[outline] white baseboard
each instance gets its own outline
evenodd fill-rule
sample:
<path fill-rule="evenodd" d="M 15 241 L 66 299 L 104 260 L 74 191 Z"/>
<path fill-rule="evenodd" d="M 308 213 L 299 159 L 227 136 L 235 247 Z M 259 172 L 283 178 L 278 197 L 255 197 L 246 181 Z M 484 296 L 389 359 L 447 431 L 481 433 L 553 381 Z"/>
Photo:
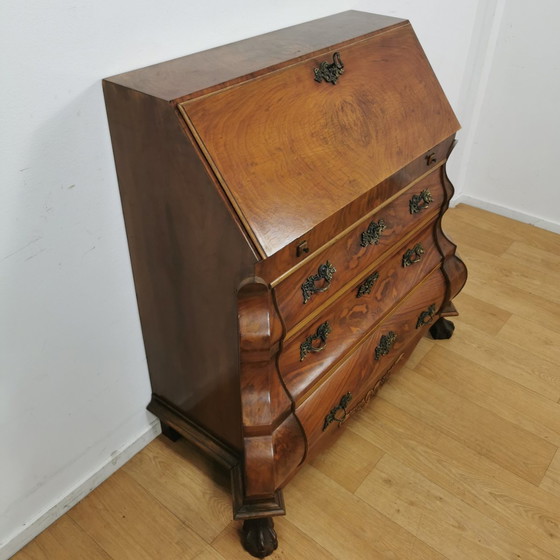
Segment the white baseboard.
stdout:
<path fill-rule="evenodd" d="M 483 209 L 524 223 L 530 224 L 549 231 L 560 234 L 560 223 L 542 219 L 527 213 L 516 210 L 463 194 L 459 194 L 451 200 L 451 206 L 455 206 L 461 203 Z"/>
<path fill-rule="evenodd" d="M 130 443 L 122 447 L 118 452 L 113 454 L 100 468 L 65 496 L 58 503 L 26 525 L 24 529 L 8 541 L 0 550 L 0 560 L 7 560 L 63 515 L 110 476 L 119 468 L 161 433 L 160 421 L 156 418 L 145 431 L 140 434 Z"/>

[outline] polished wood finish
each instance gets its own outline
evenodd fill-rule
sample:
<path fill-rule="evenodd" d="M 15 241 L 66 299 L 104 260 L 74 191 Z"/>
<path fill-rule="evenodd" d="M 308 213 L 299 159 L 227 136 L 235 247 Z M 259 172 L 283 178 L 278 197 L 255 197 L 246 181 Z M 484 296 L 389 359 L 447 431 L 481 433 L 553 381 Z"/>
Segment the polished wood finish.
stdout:
<path fill-rule="evenodd" d="M 232 399 L 231 395 L 239 395 L 237 302 L 232 296 L 243 279 L 251 275 L 256 257 L 237 220 L 199 155 L 197 149 L 167 103 L 122 87 L 110 81 L 103 81 L 105 96 L 146 352 L 154 394 L 187 413 L 193 421 L 218 436 L 228 445 L 239 450 L 242 446 L 240 398 Z"/>
<path fill-rule="evenodd" d="M 357 36 L 366 38 L 406 22 L 402 19 L 350 10 L 343 13 L 325 17 L 301 24 L 193 54 L 109 78 L 129 89 L 144 92 L 148 95 L 168 101 L 183 100 L 220 89 L 227 85 L 234 85 L 285 67 L 308 57 L 310 53 L 321 54 L 335 44 L 341 46 L 355 41 Z"/>
<path fill-rule="evenodd" d="M 456 333 L 449 341 L 435 341 L 425 336 L 398 373 L 391 375 L 375 399 L 335 432 L 343 433 L 298 474 L 285 489 L 288 516 L 273 519 L 281 546 L 270 558 L 345 560 L 384 558 L 435 560 L 500 560 L 511 557 L 551 560 L 560 558 L 560 301 L 557 287 L 560 283 L 560 235 L 461 204 L 444 215 L 443 225 L 456 242 L 469 266 L 469 281 L 455 300 L 462 313 L 455 319 Z M 227 473 L 186 441 L 172 443 L 160 436 L 123 466 L 121 470 L 14 556 L 13 560 L 67 560 L 79 558 L 110 560 L 151 559 L 168 553 L 171 540 L 180 550 L 176 556 L 201 560 L 241 560 L 248 557 L 239 541 L 239 522 L 232 521 Z"/>
<path fill-rule="evenodd" d="M 456 132 L 459 126 L 410 26 L 406 24 L 381 32 L 370 39 L 340 48 L 346 70 L 335 87 L 314 81 L 312 69 L 320 64 L 316 57 L 243 84 L 182 104 L 181 109 L 232 202 L 238 210 L 263 256 L 270 256 L 307 232 L 410 162 L 423 151 L 420 146 L 432 147 Z M 280 190 L 286 195 L 279 199 Z"/>
<path fill-rule="evenodd" d="M 310 317 L 338 290 L 364 271 L 379 264 L 380 260 L 387 257 L 387 253 L 406 236 L 413 235 L 417 229 L 439 214 L 444 198 L 444 192 L 441 176 L 443 169 L 439 168 L 408 188 L 394 200 L 375 208 L 374 212 L 369 213 L 351 229 L 327 246 L 289 276 L 275 288 L 277 304 L 287 330 L 291 331 L 301 321 Z M 316 273 L 319 267 L 326 262 L 331 263 L 336 269 L 330 286 L 327 291 L 311 296 L 305 304 L 302 292 L 302 286 L 308 277 Z M 378 243 L 362 246 L 362 234 L 373 220 L 378 224 L 381 219 L 385 228 L 382 232 Z M 411 214 L 409 208 L 411 197 L 424 190 L 428 190 L 434 199 L 424 210 L 416 214 Z"/>
<path fill-rule="evenodd" d="M 326 426 L 362 409 L 391 373 L 402 366 L 430 323 L 457 312 L 451 302 L 466 280 L 466 269 L 440 225 L 454 190 L 444 171 L 459 125 L 408 22 L 349 12 L 274 33 L 261 53 L 262 37 L 104 80 L 104 90 L 153 394 L 148 408 L 160 418 L 169 433 L 181 433 L 230 470 L 234 518 L 245 521 L 245 545 L 252 555 L 270 554 L 276 545 L 270 517 L 285 515 L 283 491 L 293 476 L 339 432 Z M 314 69 L 333 58 L 345 66 L 336 85 L 314 80 Z M 302 300 L 305 281 L 321 292 Z M 322 264 L 335 276 L 314 278 Z M 226 62 L 212 63 L 219 52 Z"/>
<path fill-rule="evenodd" d="M 307 262 L 305 257 L 312 258 L 314 254 L 321 253 L 333 243 L 333 232 L 341 233 L 353 229 L 356 219 L 372 214 L 378 208 L 385 204 L 400 192 L 431 171 L 438 163 L 427 164 L 427 156 L 431 153 L 437 153 L 438 161 L 444 163 L 453 143 L 453 136 L 435 146 L 431 148 L 407 165 L 346 206 L 343 210 L 336 214 L 327 218 L 313 230 L 289 244 L 269 258 L 259 261 L 255 266 L 258 276 L 266 280 L 272 285 L 277 284 Z M 302 255 L 298 255 L 297 247 L 303 242 L 307 244 L 308 252 Z"/>
<path fill-rule="evenodd" d="M 276 357 L 282 332 L 280 320 L 274 307 L 271 293 L 266 284 L 254 282 L 243 286 L 238 294 L 239 309 L 241 365 L 240 370 L 244 459 L 243 479 L 244 485 L 244 510 L 253 509 L 253 516 L 261 509 L 259 502 L 270 499 L 303 460 L 305 449 L 300 427 L 292 412 L 292 402 L 277 372 Z M 246 517 L 237 511 L 236 518 Z"/>
<path fill-rule="evenodd" d="M 311 390 L 320 377 L 346 355 L 368 333 L 384 318 L 401 299 L 401 293 L 395 290 L 395 286 L 399 286 L 407 293 L 441 262 L 441 257 L 436 248 L 433 239 L 433 225 L 399 246 L 391 257 L 374 270 L 380 275 L 370 295 L 357 298 L 357 291 L 363 277 L 349 285 L 350 290 L 336 302 L 327 308 L 301 331 L 286 341 L 284 350 L 278 359 L 278 367 L 287 388 L 295 401 L 300 400 L 304 391 Z M 331 330 L 324 350 L 318 353 L 307 355 L 302 361 L 300 357 L 300 344 L 309 333 L 315 332 L 319 325 L 326 321 L 330 322 Z M 409 247 L 419 242 L 424 246 L 425 252 L 420 262 L 413 266 L 404 268 L 402 264 L 403 255 Z"/>
<path fill-rule="evenodd" d="M 329 411 L 338 404 L 343 395 L 350 393 L 353 397 L 347 408 L 348 417 L 370 391 L 377 391 L 376 385 L 383 376 L 383 384 L 389 373 L 394 373 L 404 363 L 402 358 L 409 344 L 416 340 L 425 332 L 426 327 L 416 328 L 419 314 L 427 307 L 433 304 L 439 309 L 443 299 L 444 289 L 444 280 L 440 271 L 436 271 L 419 286 L 386 320 L 381 322 L 377 329 L 364 340 L 358 349 L 328 376 L 317 390 L 296 408 L 296 414 L 302 425 L 308 440 L 314 445 L 320 442 L 321 436 L 326 432 L 336 430 L 338 423 L 334 422 L 325 428 L 325 419 Z M 390 332 L 396 333 L 396 341 L 391 347 L 388 353 L 376 359 L 374 350 L 379 346 L 381 337 Z"/>

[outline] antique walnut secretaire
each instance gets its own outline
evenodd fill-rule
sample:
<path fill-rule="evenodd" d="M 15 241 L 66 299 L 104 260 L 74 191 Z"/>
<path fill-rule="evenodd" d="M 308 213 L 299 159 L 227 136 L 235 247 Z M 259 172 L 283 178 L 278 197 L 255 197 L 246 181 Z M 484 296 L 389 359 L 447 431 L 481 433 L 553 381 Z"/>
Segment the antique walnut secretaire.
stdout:
<path fill-rule="evenodd" d="M 466 270 L 440 225 L 453 191 L 444 169 L 459 125 L 408 21 L 350 11 L 106 79 L 103 84 L 153 394 L 148 408 L 160 418 L 164 426 L 193 441 L 232 470 L 234 517 L 243 520 L 245 545 L 254 556 L 267 556 L 277 545 L 271 517 L 285 513 L 281 491 L 298 469 L 333 439 L 407 357 L 429 328 L 435 338 L 451 337 L 452 325 L 445 317 L 456 314 L 452 300 L 466 281 Z"/>

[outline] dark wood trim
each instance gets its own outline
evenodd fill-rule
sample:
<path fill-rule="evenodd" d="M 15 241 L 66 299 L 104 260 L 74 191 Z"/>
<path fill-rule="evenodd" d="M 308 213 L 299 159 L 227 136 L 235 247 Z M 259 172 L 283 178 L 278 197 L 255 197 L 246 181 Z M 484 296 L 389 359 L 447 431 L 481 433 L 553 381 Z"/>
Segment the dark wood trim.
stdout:
<path fill-rule="evenodd" d="M 282 490 L 277 490 L 267 498 L 251 501 L 247 501 L 245 497 L 245 491 L 243 469 L 240 463 L 231 469 L 231 478 L 233 505 L 234 519 L 239 520 L 285 515 L 286 512 Z"/>
<path fill-rule="evenodd" d="M 164 423 L 168 425 L 178 432 L 184 438 L 198 447 L 223 466 L 229 469 L 231 469 L 239 465 L 241 459 L 239 454 L 191 420 L 170 404 L 156 395 L 152 395 L 152 399 L 146 408 L 155 415 Z"/>

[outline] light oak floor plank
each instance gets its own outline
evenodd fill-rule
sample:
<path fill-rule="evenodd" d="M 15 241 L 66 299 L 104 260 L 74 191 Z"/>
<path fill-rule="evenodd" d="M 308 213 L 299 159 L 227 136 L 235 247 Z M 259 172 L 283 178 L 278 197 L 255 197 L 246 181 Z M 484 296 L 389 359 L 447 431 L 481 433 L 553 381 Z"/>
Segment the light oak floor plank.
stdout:
<path fill-rule="evenodd" d="M 357 495 L 390 518 L 395 520 L 409 531 L 451 560 L 489 560 L 519 558 L 530 560 L 552 560 L 556 558 L 538 547 L 528 542 L 513 531 L 506 529 L 467 505 L 460 499 L 424 478 L 420 474 L 387 455 L 382 458 L 358 490 Z"/>
<path fill-rule="evenodd" d="M 453 241 L 462 247 L 473 247 L 493 256 L 498 256 L 503 254 L 513 243 L 514 239 L 505 234 L 488 235 L 488 230 L 476 221 L 472 220 L 463 220 L 459 218 L 460 212 L 455 212 L 452 214 L 446 215 L 442 224 L 444 231 L 449 234 Z"/>
<path fill-rule="evenodd" d="M 486 333 L 493 336 L 499 332 L 512 315 L 512 313 L 502 308 L 482 300 L 464 291 L 457 296 L 454 301 L 455 305 L 461 310 L 461 314 L 460 318 L 461 324 L 465 323 L 477 328 Z"/>
<path fill-rule="evenodd" d="M 181 521 L 123 470 L 119 470 L 69 512 L 69 516 L 113 558 L 121 560 L 152 560 L 156 558 L 165 558 L 171 560 L 192 560 L 205 549 L 205 541 Z"/>
<path fill-rule="evenodd" d="M 172 442 L 165 438 L 158 438 L 141 453 L 132 458 L 122 469 L 178 518 L 206 541 L 211 542 L 219 535 L 230 522 L 232 509 L 228 474 L 220 469 L 200 451 L 184 441 Z"/>
<path fill-rule="evenodd" d="M 553 302 L 546 298 L 532 294 L 525 290 L 504 284 L 498 279 L 485 279 L 473 272 L 459 298 L 465 294 L 475 297 L 488 304 L 497 306 L 503 310 L 522 318 L 530 320 L 537 319 L 555 332 L 560 333 L 560 304 Z"/>
<path fill-rule="evenodd" d="M 413 558 L 417 560 L 440 560 L 445 557 L 406 530 L 402 526 L 380 513 L 378 509 L 369 506 L 366 502 L 344 489 L 330 478 L 311 466 L 307 466 L 291 482 L 286 489 L 285 496 L 288 504 L 290 521 L 339 559 L 354 560 L 369 560 L 403 558 Z"/>
<path fill-rule="evenodd" d="M 361 415 L 360 421 L 350 425 L 348 429 L 358 433 L 397 460 L 491 519 L 523 536 L 526 540 L 552 554 L 560 551 L 560 499 L 524 480 L 439 430 L 419 421 L 417 417 L 385 400 L 382 393 Z M 404 370 L 397 375 L 415 375 L 414 371 Z M 371 499 L 376 500 L 373 493 Z"/>
<path fill-rule="evenodd" d="M 407 410 L 423 422 L 435 427 L 479 453 L 528 481 L 538 485 L 541 481 L 557 449 L 554 445 L 502 418 L 496 413 L 466 399 L 419 375 L 411 376 L 395 375 L 391 383 L 384 387 L 383 396 L 386 400 Z"/>
<path fill-rule="evenodd" d="M 379 459 L 383 456 L 383 452 L 368 441 L 355 433 L 349 432 L 337 441 L 337 445 L 332 446 L 320 454 L 312 463 L 316 468 L 350 492 L 354 492 L 373 468 Z M 347 459 L 352 456 L 351 462 Z"/>
<path fill-rule="evenodd" d="M 513 266 L 523 265 L 539 272 L 548 273 L 560 274 L 560 240 L 554 252 L 549 251 L 534 247 L 523 241 L 514 241 L 502 255 L 502 259 Z"/>
<path fill-rule="evenodd" d="M 215 549 L 211 547 L 207 547 L 199 554 L 193 560 L 226 560 L 223 556 L 218 553 Z"/>
<path fill-rule="evenodd" d="M 487 237 L 506 239 L 513 241 L 521 241 L 539 249 L 553 253 L 557 252 L 560 241 L 560 236 L 554 233 L 477 208 L 463 204 L 459 204 L 444 216 L 443 225 L 444 229 L 452 234 L 454 238 L 463 242 L 468 235 L 464 227 L 474 224 L 479 228 L 485 231 Z"/>
<path fill-rule="evenodd" d="M 500 332 L 497 338 L 524 349 L 529 356 L 542 357 L 555 363 L 560 362 L 560 333 L 552 331 L 544 325 L 536 321 L 531 321 L 514 316 L 512 316 Z"/>
<path fill-rule="evenodd" d="M 67 515 L 59 519 L 19 552 L 15 557 L 20 560 L 111 560 L 109 555 Z"/>
<path fill-rule="evenodd" d="M 546 475 L 541 483 L 540 487 L 550 493 L 560 497 L 560 451 L 558 451 L 549 468 Z"/>
<path fill-rule="evenodd" d="M 454 336 L 446 342 L 445 346 L 467 359 L 515 382 L 555 402 L 560 398 L 560 369 L 555 361 L 533 354 L 528 348 L 493 337 L 467 324 L 462 324 L 460 319 L 456 320 L 457 328 L 462 334 L 461 336 Z"/>
<path fill-rule="evenodd" d="M 480 365 L 457 354 L 444 345 L 437 345 L 414 368 L 415 372 L 469 401 L 483 407 L 508 421 L 556 446 L 560 446 L 560 407 L 558 403 L 544 397 Z"/>

